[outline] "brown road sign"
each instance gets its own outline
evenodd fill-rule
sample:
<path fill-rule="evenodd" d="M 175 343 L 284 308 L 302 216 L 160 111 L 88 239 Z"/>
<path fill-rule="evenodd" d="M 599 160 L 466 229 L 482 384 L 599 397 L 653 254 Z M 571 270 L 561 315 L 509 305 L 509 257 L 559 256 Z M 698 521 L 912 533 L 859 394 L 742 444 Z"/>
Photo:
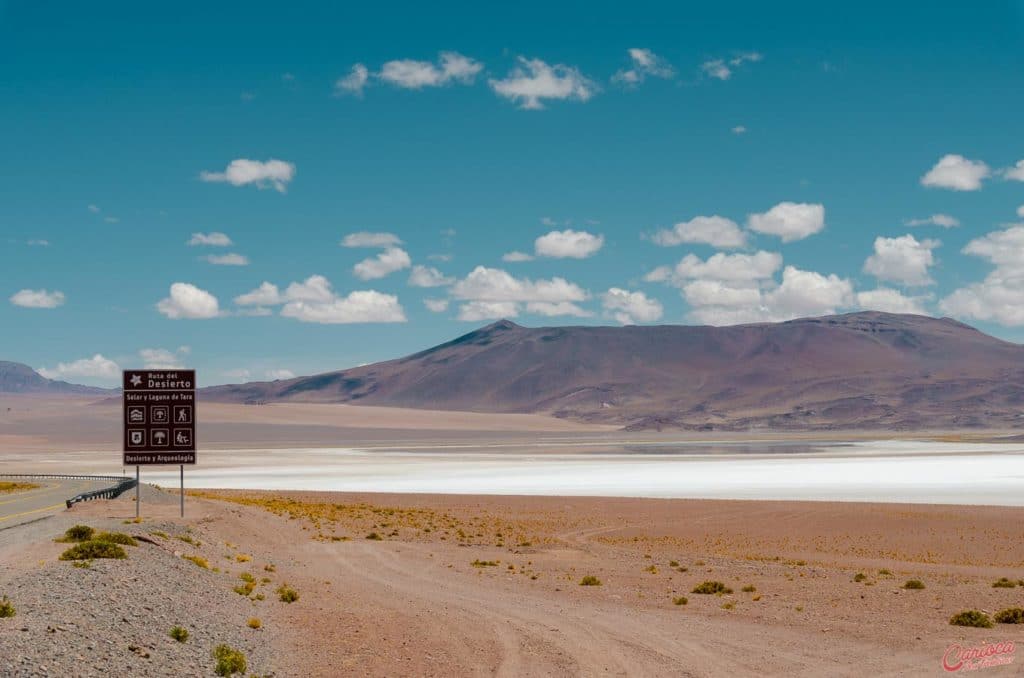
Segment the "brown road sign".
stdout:
<path fill-rule="evenodd" d="M 195 423 L 196 419 L 195 370 L 124 370 L 123 375 L 123 448 L 125 465 L 175 465 L 196 463 Z"/>

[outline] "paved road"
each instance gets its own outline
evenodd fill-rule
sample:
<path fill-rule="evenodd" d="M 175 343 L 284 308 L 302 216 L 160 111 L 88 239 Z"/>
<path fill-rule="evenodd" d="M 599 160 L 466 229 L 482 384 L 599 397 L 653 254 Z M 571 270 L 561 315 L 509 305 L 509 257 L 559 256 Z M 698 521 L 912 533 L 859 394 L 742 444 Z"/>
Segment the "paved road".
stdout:
<path fill-rule="evenodd" d="M 29 479 L 8 479 L 18 482 L 31 482 L 39 485 L 37 489 L 12 493 L 0 493 L 0 530 L 55 513 L 65 508 L 65 500 L 82 492 L 108 487 L 112 484 L 110 480 L 71 480 L 49 479 Z"/>

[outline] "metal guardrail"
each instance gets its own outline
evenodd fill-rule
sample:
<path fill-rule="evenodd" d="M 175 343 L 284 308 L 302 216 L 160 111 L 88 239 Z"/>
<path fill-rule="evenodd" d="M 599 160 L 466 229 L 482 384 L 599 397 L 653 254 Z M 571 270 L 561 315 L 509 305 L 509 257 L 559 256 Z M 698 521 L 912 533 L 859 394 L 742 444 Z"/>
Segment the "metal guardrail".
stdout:
<path fill-rule="evenodd" d="M 115 498 L 136 486 L 136 479 L 125 476 L 100 476 L 77 474 L 0 474 L 0 478 L 47 479 L 90 480 L 108 480 L 114 482 L 112 486 L 79 494 L 66 500 L 66 505 L 69 509 L 76 503 L 100 498 L 109 499 Z"/>

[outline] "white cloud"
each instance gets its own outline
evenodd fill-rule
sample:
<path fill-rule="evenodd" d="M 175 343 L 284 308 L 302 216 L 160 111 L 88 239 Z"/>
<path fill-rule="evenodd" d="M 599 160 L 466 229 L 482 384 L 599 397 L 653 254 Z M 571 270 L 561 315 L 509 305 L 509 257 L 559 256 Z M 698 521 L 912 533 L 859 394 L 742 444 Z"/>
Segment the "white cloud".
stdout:
<path fill-rule="evenodd" d="M 412 270 L 408 282 L 411 286 L 428 288 L 446 286 L 452 284 L 456 279 L 446 276 L 436 268 L 419 265 L 415 265 Z"/>
<path fill-rule="evenodd" d="M 856 297 L 858 306 L 865 310 L 871 310 L 892 313 L 904 313 L 922 315 L 928 314 L 923 305 L 929 297 L 921 296 L 909 297 L 896 290 L 889 288 L 876 288 L 878 289 L 856 293 Z"/>
<path fill-rule="evenodd" d="M 406 317 L 397 297 L 372 290 L 350 292 L 346 297 L 335 297 L 325 301 L 289 301 L 281 310 L 281 316 L 294 318 L 301 321 L 325 324 L 346 324 L 380 322 L 384 323 L 405 322 Z"/>
<path fill-rule="evenodd" d="M 158 302 L 156 306 L 160 313 L 171 319 L 205 319 L 217 317 L 220 313 L 219 304 L 217 298 L 208 292 L 188 283 L 176 282 L 170 286 L 170 296 Z"/>
<path fill-rule="evenodd" d="M 474 322 L 486 320 L 516 317 L 518 314 L 518 304 L 511 302 L 490 302 L 474 301 L 461 305 L 458 316 L 458 320 Z"/>
<path fill-rule="evenodd" d="M 395 234 L 384 232 L 370 232 L 362 231 L 348 234 L 344 237 L 340 243 L 341 246 L 349 248 L 386 248 L 401 245 L 402 241 Z"/>
<path fill-rule="evenodd" d="M 686 222 L 677 223 L 671 230 L 661 230 L 655 233 L 652 239 L 656 244 L 663 246 L 672 246 L 688 243 L 699 243 L 706 244 L 719 248 L 732 248 L 743 247 L 746 243 L 746 237 L 737 224 L 731 220 L 720 216 L 698 216 Z"/>
<path fill-rule="evenodd" d="M 1016 213 L 1018 217 L 1023 218 L 1024 218 L 1024 205 L 1022 205 L 1017 208 Z"/>
<path fill-rule="evenodd" d="M 61 306 L 65 303 L 65 296 L 63 292 L 57 291 L 22 289 L 11 296 L 9 300 L 13 305 L 26 308 L 51 309 Z"/>
<path fill-rule="evenodd" d="M 576 231 L 568 229 L 563 231 L 553 231 L 539 237 L 535 241 L 535 253 L 539 256 L 554 258 L 573 258 L 580 259 L 590 257 L 603 247 L 604 239 L 602 235 L 596 235 L 583 231 Z"/>
<path fill-rule="evenodd" d="M 959 220 L 952 216 L 940 213 L 924 218 L 918 218 L 905 220 L 904 224 L 911 227 L 930 225 L 939 226 L 945 228 L 953 228 L 961 226 Z"/>
<path fill-rule="evenodd" d="M 490 79 L 488 83 L 497 95 L 518 103 L 522 109 L 539 110 L 544 108 L 543 99 L 588 101 L 599 89 L 595 83 L 585 76 L 576 68 L 560 64 L 550 65 L 539 59 L 527 59 L 519 56 L 518 63 L 504 79 Z"/>
<path fill-rule="evenodd" d="M 1024 295 L 1020 294 L 1024 286 L 1024 225 L 1014 225 L 1004 230 L 991 232 L 980 238 L 971 241 L 963 248 L 962 253 L 982 257 L 996 266 L 984 280 L 956 290 L 940 302 L 941 311 L 957 317 L 995 322 L 1008 326 L 1024 326 Z"/>
<path fill-rule="evenodd" d="M 335 297 L 331 284 L 326 277 L 319 275 L 312 275 L 301 283 L 293 282 L 287 286 L 284 297 L 285 301 L 299 301 L 321 303 L 331 302 Z"/>
<path fill-rule="evenodd" d="M 48 240 L 44 239 L 31 239 L 26 241 L 27 246 L 34 246 L 47 247 L 51 244 Z"/>
<path fill-rule="evenodd" d="M 625 86 L 634 86 L 643 82 L 648 76 L 669 79 L 674 76 L 674 71 L 670 64 L 650 50 L 642 48 L 632 48 L 627 51 L 631 62 L 631 67 L 627 69 L 621 69 L 612 76 L 612 81 Z"/>
<path fill-rule="evenodd" d="M 189 351 L 186 347 L 180 347 L 176 352 L 161 348 L 144 348 L 139 350 L 139 355 L 143 363 L 144 369 L 179 369 L 184 367 L 182 360 L 183 356 L 188 355 Z"/>
<path fill-rule="evenodd" d="M 626 325 L 636 324 L 640 322 L 652 322 L 660 319 L 663 314 L 663 306 L 659 301 L 648 297 L 642 292 L 637 291 L 633 292 L 619 288 L 612 287 L 602 294 L 602 305 L 605 311 L 621 324 Z"/>
<path fill-rule="evenodd" d="M 225 370 L 221 373 L 226 377 L 233 379 L 237 379 L 245 381 L 249 380 L 251 374 L 248 369 L 240 368 Z"/>
<path fill-rule="evenodd" d="M 450 302 L 446 299 L 440 299 L 426 298 L 423 303 L 431 312 L 438 313 L 445 312 L 448 308 Z"/>
<path fill-rule="evenodd" d="M 785 266 L 782 283 L 776 288 L 765 294 L 765 301 L 770 313 L 780 320 L 798 317 L 834 314 L 839 308 L 851 306 L 853 302 L 852 283 L 833 274 L 827 276 L 816 272 L 800 270 L 792 266 Z"/>
<path fill-rule="evenodd" d="M 962 251 L 966 254 L 977 256 L 987 259 L 998 267 L 1020 273 L 1024 272 L 1024 225 L 1014 225 L 1004 230 L 991 232 L 980 238 L 974 239 L 967 244 Z"/>
<path fill-rule="evenodd" d="M 960 191 L 975 191 L 981 189 L 983 180 L 990 176 L 991 171 L 987 164 L 981 161 L 970 160 L 958 154 L 948 154 L 942 157 L 919 181 L 923 186 L 942 188 Z"/>
<path fill-rule="evenodd" d="M 223 255 L 208 255 L 202 258 L 207 262 L 215 265 L 236 266 L 246 266 L 250 263 L 248 258 L 243 255 L 235 253 L 230 253 Z"/>
<path fill-rule="evenodd" d="M 763 251 L 759 251 L 751 255 L 715 253 L 705 261 L 692 254 L 686 255 L 668 275 L 657 280 L 649 275 L 648 279 L 652 281 L 662 281 L 673 278 L 676 282 L 686 279 L 707 279 L 727 281 L 753 281 L 771 278 L 782 265 L 783 260 L 781 254 Z"/>
<path fill-rule="evenodd" d="M 234 159 L 223 172 L 202 171 L 200 175 L 201 180 L 207 182 L 225 182 L 235 186 L 242 186 L 253 184 L 262 189 L 269 185 L 279 192 L 283 193 L 287 191 L 287 186 L 295 176 L 296 166 L 292 163 L 275 159 L 271 159 L 264 162 L 246 159 Z"/>
<path fill-rule="evenodd" d="M 1020 160 L 1015 165 L 1015 166 L 1004 171 L 1004 176 L 1007 180 L 1024 181 L 1024 160 Z"/>
<path fill-rule="evenodd" d="M 453 83 L 472 84 L 476 76 L 483 68 L 483 64 L 479 62 L 455 52 L 441 52 L 438 65 L 430 62 L 405 59 L 386 62 L 376 77 L 395 86 L 407 89 L 421 89 L 425 87 L 435 87 Z"/>
<path fill-rule="evenodd" d="M 785 242 L 800 240 L 823 230 L 825 226 L 824 218 L 825 214 L 824 206 L 820 204 L 781 202 L 764 213 L 757 213 L 748 215 L 747 227 L 756 232 L 778 236 Z"/>
<path fill-rule="evenodd" d="M 356 63 L 351 68 L 349 73 L 345 76 L 338 79 L 334 85 L 334 90 L 336 95 L 349 94 L 358 97 L 362 97 L 364 89 L 368 81 L 369 76 L 369 72 L 366 66 L 361 63 Z"/>
<path fill-rule="evenodd" d="M 121 369 L 116 362 L 107 358 L 100 354 L 96 354 L 90 358 L 84 358 L 67 363 L 59 363 L 55 369 L 41 368 L 37 371 L 43 376 L 49 379 L 63 380 L 79 378 L 93 379 L 100 381 L 112 381 L 121 379 Z"/>
<path fill-rule="evenodd" d="M 353 268 L 353 274 L 362 280 L 367 280 L 383 278 L 394 272 L 411 267 L 411 259 L 407 252 L 397 247 L 390 247 L 372 257 L 367 258 L 357 263 Z"/>
<path fill-rule="evenodd" d="M 731 131 L 733 134 L 740 135 L 747 133 L 748 129 L 742 125 L 738 125 L 731 128 Z"/>
<path fill-rule="evenodd" d="M 535 258 L 527 253 L 519 251 L 511 251 L 502 256 L 503 261 L 513 263 L 531 261 Z"/>
<path fill-rule="evenodd" d="M 266 370 L 265 375 L 268 380 L 285 380 L 295 378 L 295 373 L 290 370 L 281 368 L 282 369 L 272 369 Z"/>
<path fill-rule="evenodd" d="M 242 306 L 267 306 L 280 304 L 284 301 L 276 285 L 264 281 L 259 287 L 247 293 L 235 297 L 234 304 Z"/>
<path fill-rule="evenodd" d="M 739 67 L 748 62 L 760 62 L 764 56 L 757 52 L 749 52 L 740 54 L 728 60 L 720 58 L 712 59 L 707 60 L 701 64 L 701 70 L 706 76 L 722 80 L 728 80 L 733 74 L 735 68 Z"/>
<path fill-rule="evenodd" d="M 922 286 L 934 283 L 929 274 L 929 269 L 935 262 L 932 250 L 940 246 L 940 241 L 929 239 L 919 241 L 910 234 L 895 238 L 877 237 L 874 242 L 874 253 L 867 258 L 863 270 L 881 280 L 899 283 L 910 286 Z"/>
<path fill-rule="evenodd" d="M 95 214 L 100 212 L 102 210 L 97 205 L 93 204 L 89 204 L 87 207 L 88 211 Z"/>
<path fill-rule="evenodd" d="M 550 317 L 559 316 L 588 317 L 592 315 L 592 313 L 571 302 L 528 302 L 526 305 L 526 312 Z"/>
<path fill-rule="evenodd" d="M 186 244 L 189 246 L 211 246 L 224 247 L 231 246 L 233 243 L 229 236 L 221 232 L 212 232 L 208 233 L 193 233 Z"/>

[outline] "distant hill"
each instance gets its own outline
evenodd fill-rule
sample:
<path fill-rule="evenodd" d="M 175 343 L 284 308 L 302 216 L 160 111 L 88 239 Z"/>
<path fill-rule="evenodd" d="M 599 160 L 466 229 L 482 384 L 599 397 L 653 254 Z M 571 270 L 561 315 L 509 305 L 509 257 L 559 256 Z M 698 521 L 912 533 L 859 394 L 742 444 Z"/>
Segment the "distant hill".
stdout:
<path fill-rule="evenodd" d="M 30 394 L 35 393 L 54 393 L 92 395 L 111 395 L 114 390 L 86 386 L 45 378 L 29 366 L 19 363 L 4 361 L 0 361 L 0 393 Z"/>
<path fill-rule="evenodd" d="M 280 381 L 211 387 L 200 392 L 204 399 L 234 402 L 299 401 L 495 412 L 547 412 L 563 417 L 620 424 L 630 429 L 817 430 L 856 428 L 915 429 L 977 427 L 1024 427 L 1024 347 L 996 339 L 955 320 L 874 312 L 725 327 L 687 326 L 570 327 L 526 328 L 504 320 L 408 357 L 341 371 Z"/>

